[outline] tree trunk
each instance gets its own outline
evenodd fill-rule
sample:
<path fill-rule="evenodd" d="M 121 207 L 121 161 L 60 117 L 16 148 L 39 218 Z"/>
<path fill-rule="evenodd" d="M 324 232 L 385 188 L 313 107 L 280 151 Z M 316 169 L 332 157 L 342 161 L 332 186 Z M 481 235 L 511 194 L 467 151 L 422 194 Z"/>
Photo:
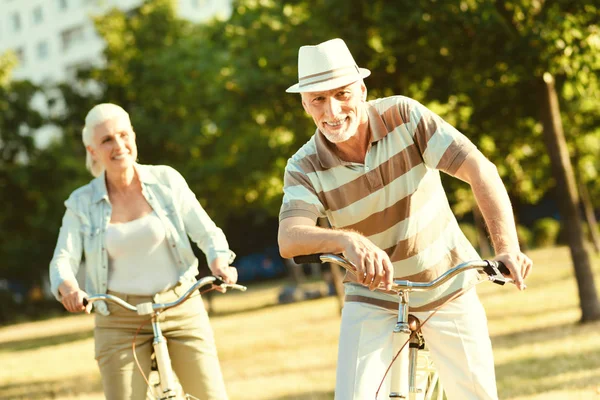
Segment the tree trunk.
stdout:
<path fill-rule="evenodd" d="M 579 185 L 579 191 L 587 223 L 589 229 L 589 233 L 590 239 L 595 249 L 596 253 L 600 253 L 600 237 L 598 233 L 598 226 L 594 211 L 593 205 L 590 197 L 589 192 L 585 184 L 581 183 Z"/>
<path fill-rule="evenodd" d="M 545 72 L 543 78 L 541 96 L 541 110 L 544 141 L 550 157 L 553 176 L 557 183 L 557 188 L 560 194 L 557 198 L 562 223 L 565 227 L 579 292 L 580 304 L 582 314 L 581 323 L 600 320 L 600 305 L 595 287 L 594 278 L 589 255 L 584 244 L 584 236 L 579 211 L 579 200 L 573 171 L 564 135 L 557 95 L 552 74 Z"/>

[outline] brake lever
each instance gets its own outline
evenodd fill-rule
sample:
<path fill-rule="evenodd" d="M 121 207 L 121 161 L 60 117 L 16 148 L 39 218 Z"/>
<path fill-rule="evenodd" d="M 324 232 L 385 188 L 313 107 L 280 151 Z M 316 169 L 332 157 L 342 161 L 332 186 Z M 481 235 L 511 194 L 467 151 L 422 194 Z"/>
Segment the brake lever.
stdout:
<path fill-rule="evenodd" d="M 506 266 L 500 261 L 486 260 L 487 265 L 483 270 L 488 276 L 491 281 L 499 285 L 504 285 L 509 282 L 514 281 L 510 278 L 508 278 L 503 274 L 510 274 L 510 272 Z"/>

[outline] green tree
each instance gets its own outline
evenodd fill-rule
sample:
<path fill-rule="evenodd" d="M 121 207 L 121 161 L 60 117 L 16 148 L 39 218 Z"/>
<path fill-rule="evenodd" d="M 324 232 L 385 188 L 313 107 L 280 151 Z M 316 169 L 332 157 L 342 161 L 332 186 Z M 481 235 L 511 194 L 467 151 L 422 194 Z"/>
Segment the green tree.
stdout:
<path fill-rule="evenodd" d="M 508 182 L 512 195 L 535 201 L 557 182 L 559 191 L 570 187 L 568 152 L 562 159 L 555 155 L 553 133 L 557 132 L 560 116 L 557 104 L 572 101 L 586 104 L 585 95 L 598 95 L 598 73 L 600 66 L 599 10 L 596 5 L 567 1 L 453 1 L 436 4 L 434 11 L 429 1 L 407 2 L 394 11 L 383 7 L 386 2 L 372 2 L 373 13 L 380 12 L 371 40 L 373 47 L 380 50 L 378 58 L 390 72 L 383 79 L 392 79 L 399 74 L 398 87 L 405 86 L 407 77 L 423 83 L 424 98 L 437 100 L 446 105 L 457 103 L 465 106 L 455 108 L 463 118 L 458 120 L 458 126 L 469 133 L 484 152 L 499 165 L 507 165 L 499 168 Z M 577 209 L 577 197 L 575 192 L 570 196 L 557 197 L 563 221 L 569 232 L 570 247 L 579 288 L 583 322 L 600 319 L 600 308 L 588 257 L 581 235 L 581 226 Z M 579 116 L 570 109 L 569 131 L 597 135 L 597 124 L 594 132 L 587 131 L 598 119 L 598 108 L 586 107 Z M 556 76 L 557 88 L 551 95 L 545 76 Z M 393 29 L 401 19 L 403 35 Z M 552 156 L 552 176 L 548 168 Z M 586 155 L 590 149 L 580 149 Z M 563 144 L 562 154 L 568 150 Z"/>
<path fill-rule="evenodd" d="M 34 138 L 41 126 L 54 122 L 43 116 L 32 106 L 34 99 L 41 103 L 49 96 L 37 86 L 27 81 L 11 81 L 10 72 L 15 64 L 12 55 L 0 56 L 0 140 L 2 144 L 0 152 L 0 200 L 3 206 L 0 216 L 0 253 L 4 256 L 0 268 L 0 276 L 10 279 L 19 280 L 27 287 L 35 283 L 40 283 L 47 274 L 48 263 L 52 255 L 64 208 L 63 203 L 74 186 L 88 178 L 84 174 L 83 163 L 80 133 L 78 135 L 78 146 L 74 146 L 74 142 L 68 140 L 68 129 L 63 129 L 63 140 L 54 142 L 43 148 L 36 146 Z"/>
<path fill-rule="evenodd" d="M 0 265 L 2 276 L 9 278 L 24 277 L 32 270 L 29 255 L 36 250 L 29 239 L 32 232 L 28 219 L 31 215 L 29 211 L 37 206 L 37 197 L 28 185 L 28 161 L 37 156 L 33 137 L 35 130 L 41 126 L 43 120 L 39 113 L 31 107 L 32 98 L 39 92 L 36 86 L 26 81 L 12 81 L 10 78 L 12 70 L 16 64 L 15 54 L 7 53 L 0 57 L 0 201 L 3 205 L 0 215 L 0 252 L 3 256 L 3 261 Z"/>

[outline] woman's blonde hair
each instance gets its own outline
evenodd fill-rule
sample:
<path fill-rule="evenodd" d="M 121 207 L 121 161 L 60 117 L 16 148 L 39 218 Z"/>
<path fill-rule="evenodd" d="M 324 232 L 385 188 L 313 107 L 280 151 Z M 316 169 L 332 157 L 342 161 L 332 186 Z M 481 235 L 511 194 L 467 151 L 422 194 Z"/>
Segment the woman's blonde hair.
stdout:
<path fill-rule="evenodd" d="M 110 103 L 103 103 L 95 106 L 87 113 L 85 120 L 85 125 L 82 131 L 82 140 L 85 147 L 86 145 L 86 168 L 91 172 L 94 177 L 101 175 L 105 167 L 93 159 L 87 147 L 88 146 L 94 147 L 93 140 L 94 128 L 98 125 L 108 120 L 118 117 L 126 117 L 130 124 L 129 114 L 120 106 Z"/>

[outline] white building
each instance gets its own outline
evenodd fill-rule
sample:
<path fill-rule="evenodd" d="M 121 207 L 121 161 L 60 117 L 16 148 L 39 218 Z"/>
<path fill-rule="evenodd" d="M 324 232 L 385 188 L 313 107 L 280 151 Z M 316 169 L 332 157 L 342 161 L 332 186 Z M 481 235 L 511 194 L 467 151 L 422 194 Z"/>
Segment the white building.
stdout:
<path fill-rule="evenodd" d="M 69 80 L 78 65 L 93 63 L 101 63 L 104 44 L 95 31 L 91 16 L 101 14 L 114 7 L 124 10 L 129 10 L 140 5 L 143 0 L 0 0 L 0 55 L 9 50 L 15 51 L 20 61 L 19 65 L 13 72 L 12 79 L 27 79 L 36 83 L 55 82 Z M 178 0 L 177 14 L 192 21 L 199 22 L 215 17 L 227 17 L 230 12 L 230 0 Z"/>

